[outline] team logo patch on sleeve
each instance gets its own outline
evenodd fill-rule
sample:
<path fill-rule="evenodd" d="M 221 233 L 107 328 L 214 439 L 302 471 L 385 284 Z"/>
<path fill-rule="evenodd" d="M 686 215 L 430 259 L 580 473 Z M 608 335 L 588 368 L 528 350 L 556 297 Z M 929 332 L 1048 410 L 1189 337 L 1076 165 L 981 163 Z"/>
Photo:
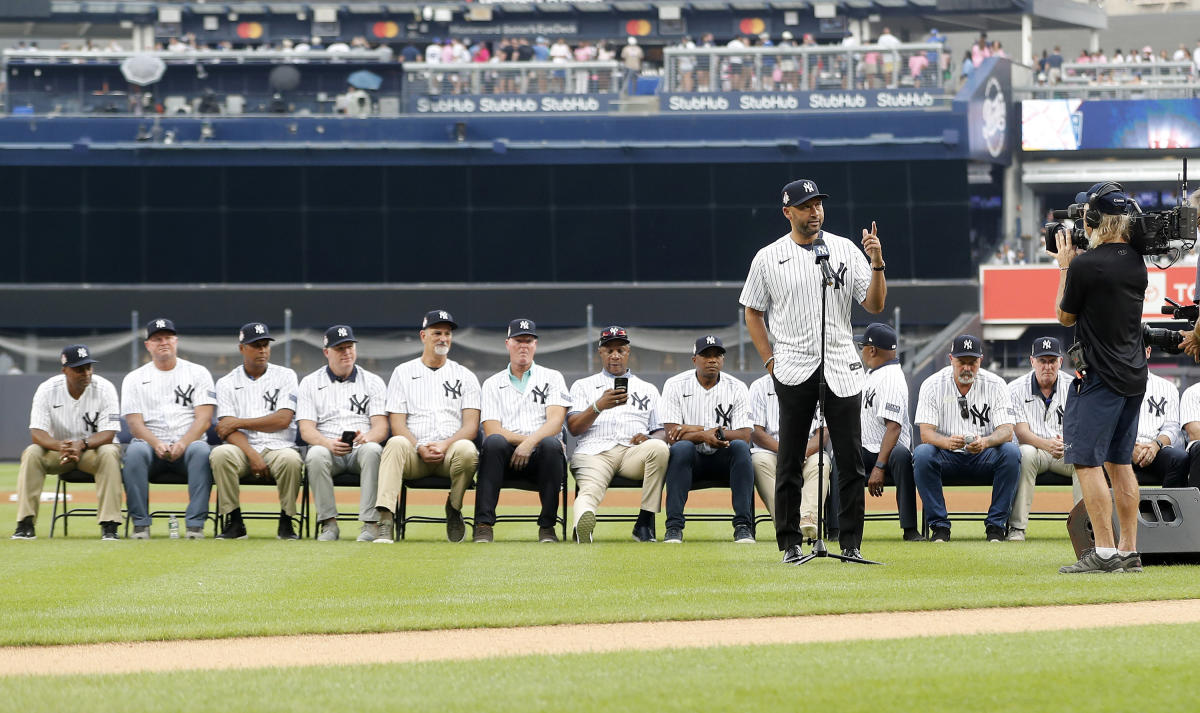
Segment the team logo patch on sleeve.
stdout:
<path fill-rule="evenodd" d="M 899 405 L 890 403 L 886 403 L 884 407 L 886 411 L 897 413 L 901 413 L 901 409 Z"/>

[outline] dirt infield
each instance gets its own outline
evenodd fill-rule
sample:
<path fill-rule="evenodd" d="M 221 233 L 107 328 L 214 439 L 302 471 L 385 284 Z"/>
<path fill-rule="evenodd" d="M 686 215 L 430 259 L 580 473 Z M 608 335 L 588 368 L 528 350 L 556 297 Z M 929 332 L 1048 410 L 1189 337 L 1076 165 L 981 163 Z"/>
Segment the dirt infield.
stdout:
<path fill-rule="evenodd" d="M 740 645 L 873 640 L 931 636 L 1048 631 L 1151 624 L 1200 622 L 1200 599 L 1111 604 L 878 613 L 765 618 L 447 630 L 343 635 L 315 635 L 36 647 L 0 647 L 0 676 L 59 674 L 99 674 L 172 671 L 178 670 L 313 666 L 313 651 L 321 651 L 321 665 L 426 662 L 542 654 L 585 653 Z"/>

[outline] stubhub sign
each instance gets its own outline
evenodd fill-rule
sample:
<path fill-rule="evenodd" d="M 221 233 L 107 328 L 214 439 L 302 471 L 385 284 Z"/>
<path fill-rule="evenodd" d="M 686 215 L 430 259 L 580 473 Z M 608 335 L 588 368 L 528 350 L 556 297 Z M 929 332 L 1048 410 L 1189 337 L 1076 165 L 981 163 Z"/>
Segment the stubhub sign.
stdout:
<path fill-rule="evenodd" d="M 807 92 L 704 93 L 668 93 L 660 95 L 661 110 L 667 112 L 714 112 L 737 111 L 748 112 L 873 110 L 878 109 L 926 109 L 938 107 L 949 107 L 949 97 L 936 90 L 883 90 Z"/>

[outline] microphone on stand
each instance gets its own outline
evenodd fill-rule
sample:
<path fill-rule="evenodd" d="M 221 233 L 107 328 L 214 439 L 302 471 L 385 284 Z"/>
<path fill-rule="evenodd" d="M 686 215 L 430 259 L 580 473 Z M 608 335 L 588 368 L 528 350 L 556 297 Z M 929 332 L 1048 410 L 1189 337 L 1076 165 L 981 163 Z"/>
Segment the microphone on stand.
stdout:
<path fill-rule="evenodd" d="M 830 255 L 830 251 L 823 238 L 819 237 L 813 241 L 813 252 L 816 263 L 821 268 L 826 286 L 830 286 L 834 283 L 832 270 L 829 264 Z"/>

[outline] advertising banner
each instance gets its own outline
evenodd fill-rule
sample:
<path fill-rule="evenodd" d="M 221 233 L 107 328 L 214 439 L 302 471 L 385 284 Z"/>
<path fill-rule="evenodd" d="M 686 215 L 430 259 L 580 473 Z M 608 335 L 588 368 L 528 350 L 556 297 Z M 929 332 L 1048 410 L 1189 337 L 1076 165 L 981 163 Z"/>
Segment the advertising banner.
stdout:
<path fill-rule="evenodd" d="M 823 112 L 872 110 L 921 109 L 948 106 L 950 98 L 937 88 L 899 90 L 856 90 L 809 92 L 734 92 L 712 93 L 660 93 L 661 110 L 665 112 L 704 112 L 708 113 L 756 111 L 814 111 Z"/>
<path fill-rule="evenodd" d="M 1055 299 L 1057 295 L 1059 269 L 1055 263 L 1042 266 L 1023 266 L 989 265 L 980 267 L 981 321 L 985 324 L 1016 324 L 1057 323 Z M 1143 319 L 1150 321 L 1169 321 L 1170 317 L 1161 313 L 1164 299 L 1168 297 L 1182 304 L 1191 304 L 1195 288 L 1196 266 L 1179 264 L 1164 270 L 1153 267 L 1148 268 L 1148 284 L 1143 307 Z"/>
<path fill-rule="evenodd" d="M 608 113 L 616 110 L 614 103 L 618 95 L 608 94 L 498 94 L 494 95 L 424 95 L 408 96 L 405 111 L 411 114 L 553 114 L 576 113 Z"/>

